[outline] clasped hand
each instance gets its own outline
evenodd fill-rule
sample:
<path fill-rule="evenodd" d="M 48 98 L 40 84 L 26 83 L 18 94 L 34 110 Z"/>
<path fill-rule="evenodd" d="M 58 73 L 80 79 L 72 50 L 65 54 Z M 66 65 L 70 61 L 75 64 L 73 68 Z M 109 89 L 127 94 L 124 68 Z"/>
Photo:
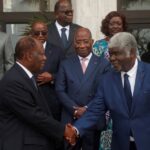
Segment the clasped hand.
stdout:
<path fill-rule="evenodd" d="M 78 137 L 76 130 L 69 122 L 65 127 L 65 131 L 64 135 L 65 139 L 69 142 L 70 145 L 74 146 L 76 143 L 76 141 Z"/>

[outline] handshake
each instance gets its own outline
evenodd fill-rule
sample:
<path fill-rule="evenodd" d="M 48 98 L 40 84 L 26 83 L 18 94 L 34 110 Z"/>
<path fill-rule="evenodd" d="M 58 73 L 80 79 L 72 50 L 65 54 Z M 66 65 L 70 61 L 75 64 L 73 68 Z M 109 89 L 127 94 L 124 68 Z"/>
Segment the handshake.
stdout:
<path fill-rule="evenodd" d="M 70 145 L 74 146 L 76 143 L 77 139 L 79 136 L 77 133 L 76 129 L 69 123 L 67 125 L 66 123 L 65 129 L 64 136 L 66 140 L 67 140 Z"/>

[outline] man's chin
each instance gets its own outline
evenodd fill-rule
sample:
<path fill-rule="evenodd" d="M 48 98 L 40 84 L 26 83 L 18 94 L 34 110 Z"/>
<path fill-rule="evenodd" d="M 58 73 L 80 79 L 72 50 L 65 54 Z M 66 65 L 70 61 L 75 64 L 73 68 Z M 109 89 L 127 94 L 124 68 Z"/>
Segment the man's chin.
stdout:
<path fill-rule="evenodd" d="M 41 66 L 39 70 L 42 70 L 45 64 L 44 62 L 42 65 L 41 63 Z"/>
<path fill-rule="evenodd" d="M 115 66 L 113 66 L 114 69 L 119 72 L 121 71 L 121 67 Z"/>

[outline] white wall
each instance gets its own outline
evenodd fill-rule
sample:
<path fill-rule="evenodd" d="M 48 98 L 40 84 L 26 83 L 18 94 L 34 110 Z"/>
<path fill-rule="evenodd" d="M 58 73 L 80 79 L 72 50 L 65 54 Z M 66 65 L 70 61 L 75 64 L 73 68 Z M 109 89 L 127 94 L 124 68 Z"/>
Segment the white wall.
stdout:
<path fill-rule="evenodd" d="M 74 11 L 74 22 L 90 29 L 92 33 L 94 40 L 105 37 L 100 32 L 101 19 L 102 20 L 108 12 L 115 10 L 117 10 L 117 0 L 72 0 L 72 3 Z"/>

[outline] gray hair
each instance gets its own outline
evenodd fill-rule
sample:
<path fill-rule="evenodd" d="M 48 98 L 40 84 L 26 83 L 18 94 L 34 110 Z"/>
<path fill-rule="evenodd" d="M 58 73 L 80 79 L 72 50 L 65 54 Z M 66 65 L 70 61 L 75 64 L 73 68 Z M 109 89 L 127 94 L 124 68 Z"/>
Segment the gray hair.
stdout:
<path fill-rule="evenodd" d="M 134 48 L 136 50 L 135 53 L 137 50 L 137 43 L 134 36 L 130 33 L 126 32 L 120 32 L 116 34 L 110 39 L 108 46 L 110 48 L 118 47 L 120 49 L 124 49 L 127 55 L 128 56 L 129 56 L 132 48 Z"/>

